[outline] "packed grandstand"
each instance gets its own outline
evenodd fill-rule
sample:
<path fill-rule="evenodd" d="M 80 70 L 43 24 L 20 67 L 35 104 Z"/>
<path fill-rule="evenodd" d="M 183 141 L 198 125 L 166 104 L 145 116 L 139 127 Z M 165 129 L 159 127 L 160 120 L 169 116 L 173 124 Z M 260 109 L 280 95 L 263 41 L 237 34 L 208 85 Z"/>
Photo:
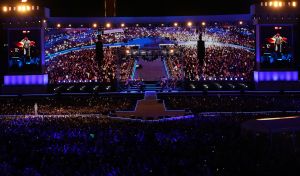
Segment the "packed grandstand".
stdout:
<path fill-rule="evenodd" d="M 48 10 L 34 5 L 33 1 L 22 0 L 18 7 L 4 4 L 1 15 L 0 36 L 7 36 L 7 41 L 0 40 L 0 48 L 8 51 L 0 54 L 0 98 L 0 176 L 42 176 L 87 175 L 96 176 L 201 176 L 286 176 L 299 175 L 300 157 L 300 90 L 297 55 L 294 46 L 299 46 L 294 37 L 299 37 L 299 18 L 292 13 L 297 7 L 297 1 L 265 1 L 257 3 L 249 14 L 198 16 L 138 17 L 51 17 Z M 105 0 L 105 16 L 108 6 L 116 8 L 116 0 Z M 232 5 L 234 1 L 222 6 L 220 2 L 212 1 L 214 7 L 227 8 Z M 93 8 L 85 8 L 90 3 L 84 2 L 79 9 L 85 14 Z M 126 9 L 134 12 L 144 8 L 137 9 L 126 0 Z M 168 11 L 165 2 L 160 1 L 158 5 Z M 156 0 L 141 2 L 149 5 Z M 289 8 L 291 14 L 285 14 L 285 8 Z M 70 9 L 62 6 L 60 10 L 66 11 Z M 279 10 L 272 15 L 272 8 Z M 151 10 L 156 14 L 158 8 Z M 70 7 L 76 2 L 72 0 Z"/>

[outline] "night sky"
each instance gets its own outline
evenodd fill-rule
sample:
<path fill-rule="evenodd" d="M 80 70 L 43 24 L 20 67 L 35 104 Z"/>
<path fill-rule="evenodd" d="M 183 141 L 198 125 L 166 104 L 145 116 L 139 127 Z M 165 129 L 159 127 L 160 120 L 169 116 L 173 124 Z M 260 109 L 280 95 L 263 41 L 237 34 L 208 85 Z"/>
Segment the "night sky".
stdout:
<path fill-rule="evenodd" d="M 251 0 L 181 0 L 183 1 L 175 0 L 117 0 L 117 16 L 166 16 L 195 15 L 223 14 L 249 13 L 250 9 Z M 78 0 L 40 0 L 42 3 L 51 9 L 51 15 L 54 16 L 79 17 L 81 16 L 85 17 L 100 16 L 104 16 L 104 0 L 86 0 L 82 1 Z"/>

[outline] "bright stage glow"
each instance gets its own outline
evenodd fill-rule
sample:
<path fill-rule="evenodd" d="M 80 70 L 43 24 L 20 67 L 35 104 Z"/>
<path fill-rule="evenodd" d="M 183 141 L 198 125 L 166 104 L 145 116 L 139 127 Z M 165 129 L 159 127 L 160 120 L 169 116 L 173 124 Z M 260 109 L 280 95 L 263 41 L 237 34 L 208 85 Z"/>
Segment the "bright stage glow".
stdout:
<path fill-rule="evenodd" d="M 239 25 L 243 25 L 243 21 L 239 21 Z"/>
<path fill-rule="evenodd" d="M 29 0 L 21 0 L 22 3 L 24 3 L 28 1 Z"/>
<path fill-rule="evenodd" d="M 193 23 L 192 22 L 188 22 L 187 25 L 188 27 L 192 27 Z"/>
<path fill-rule="evenodd" d="M 177 21 L 176 23 L 175 21 L 174 26 L 177 27 L 178 25 Z"/>
<path fill-rule="evenodd" d="M 202 26 L 206 26 L 206 22 L 202 22 L 201 24 Z"/>
<path fill-rule="evenodd" d="M 121 27 L 125 27 L 125 23 L 121 23 Z"/>
<path fill-rule="evenodd" d="M 59 22 L 57 25 L 57 28 L 60 28 L 61 26 L 61 24 Z"/>
<path fill-rule="evenodd" d="M 98 23 L 94 23 L 93 26 L 93 28 L 97 28 L 98 25 L 96 24 Z"/>

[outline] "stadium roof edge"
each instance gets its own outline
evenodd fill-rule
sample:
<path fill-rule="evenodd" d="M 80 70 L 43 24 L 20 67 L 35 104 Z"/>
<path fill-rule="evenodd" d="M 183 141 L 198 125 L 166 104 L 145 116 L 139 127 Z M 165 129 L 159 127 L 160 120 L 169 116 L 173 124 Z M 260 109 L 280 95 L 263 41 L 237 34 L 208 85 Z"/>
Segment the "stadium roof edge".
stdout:
<path fill-rule="evenodd" d="M 249 14 L 234 14 L 230 15 L 218 15 L 196 16 L 166 16 L 144 17 L 50 17 L 48 20 L 49 23 L 69 23 L 73 24 L 88 23 L 94 23 L 96 22 L 101 23 L 105 23 L 109 22 L 114 24 L 115 23 L 125 23 L 129 24 L 142 23 L 172 23 L 176 22 L 181 23 L 185 23 L 189 21 L 194 22 L 199 22 L 199 23 L 204 21 L 208 22 L 210 21 L 215 22 L 242 21 L 247 21 L 251 20 L 251 15 Z"/>

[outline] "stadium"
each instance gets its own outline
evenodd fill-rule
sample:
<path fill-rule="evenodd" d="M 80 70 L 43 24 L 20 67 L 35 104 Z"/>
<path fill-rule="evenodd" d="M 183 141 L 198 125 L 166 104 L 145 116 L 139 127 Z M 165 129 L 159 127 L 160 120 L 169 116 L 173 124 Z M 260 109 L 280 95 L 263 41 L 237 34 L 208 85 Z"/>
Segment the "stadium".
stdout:
<path fill-rule="evenodd" d="M 275 175 L 297 175 L 300 162 L 300 82 L 299 78 L 300 54 L 299 2 L 295 0 L 266 0 L 222 2 L 166 2 L 148 2 L 144 4 L 133 0 L 127 3 L 114 0 L 102 0 L 99 7 L 92 7 L 97 2 L 66 2 L 22 0 L 1 2 L 0 31 L 0 84 L 0 175 L 103 175 L 107 176 L 128 175 Z M 216 9 L 216 4 L 225 7 Z M 239 11 L 238 5 L 245 9 Z"/>

